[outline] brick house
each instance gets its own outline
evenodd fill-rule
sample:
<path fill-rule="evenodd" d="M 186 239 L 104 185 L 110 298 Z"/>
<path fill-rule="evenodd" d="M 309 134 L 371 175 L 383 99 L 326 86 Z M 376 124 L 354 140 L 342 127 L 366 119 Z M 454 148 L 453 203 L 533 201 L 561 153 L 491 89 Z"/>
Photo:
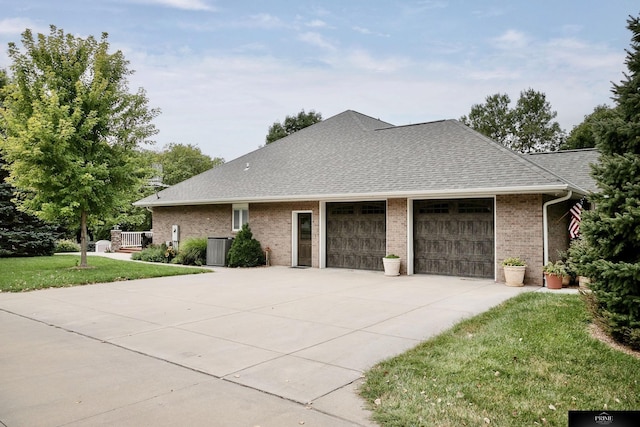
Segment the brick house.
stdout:
<path fill-rule="evenodd" d="M 568 246 L 568 210 L 573 203 L 596 188 L 589 174 L 589 164 L 598 160 L 596 150 L 580 150 L 528 155 L 515 153 L 454 120 L 447 120 L 404 126 L 396 126 L 349 110 L 134 203 L 152 209 L 154 241 L 170 241 L 172 226 L 179 226 L 181 240 L 191 237 L 233 237 L 244 222 L 249 222 L 255 238 L 271 250 L 271 260 L 273 265 L 382 270 L 382 256 L 391 253 L 400 255 L 402 274 L 441 274 L 504 280 L 500 263 L 506 257 L 519 256 L 528 262 L 525 284 L 542 284 L 542 265 Z"/>

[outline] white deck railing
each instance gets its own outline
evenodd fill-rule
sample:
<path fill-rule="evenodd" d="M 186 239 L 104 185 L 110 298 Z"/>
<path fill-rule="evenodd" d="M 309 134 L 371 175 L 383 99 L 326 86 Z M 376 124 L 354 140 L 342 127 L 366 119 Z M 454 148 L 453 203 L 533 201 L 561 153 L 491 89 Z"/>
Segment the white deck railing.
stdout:
<path fill-rule="evenodd" d="M 142 247 L 142 234 L 144 233 L 147 238 L 152 238 L 153 232 L 149 231 L 137 232 L 129 232 L 123 231 L 121 234 L 122 241 L 121 242 L 121 247 L 123 248 Z"/>

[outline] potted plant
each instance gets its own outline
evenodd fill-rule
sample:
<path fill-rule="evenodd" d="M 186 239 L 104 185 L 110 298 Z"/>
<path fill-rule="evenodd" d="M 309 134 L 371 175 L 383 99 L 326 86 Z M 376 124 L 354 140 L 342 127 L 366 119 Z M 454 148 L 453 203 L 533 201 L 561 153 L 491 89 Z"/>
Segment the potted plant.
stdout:
<path fill-rule="evenodd" d="M 572 265 L 569 261 L 568 255 L 568 251 L 558 251 L 558 261 L 560 261 L 564 264 L 565 270 L 565 275 L 562 276 L 562 286 L 565 287 L 570 286 L 571 282 L 575 276 L 575 273 L 572 267 Z"/>
<path fill-rule="evenodd" d="M 524 285 L 524 278 L 527 265 L 523 260 L 518 257 L 510 257 L 502 260 L 502 265 L 504 269 L 505 279 L 506 285 L 509 286 L 519 287 Z"/>
<path fill-rule="evenodd" d="M 385 276 L 398 276 L 400 269 L 400 257 L 394 254 L 388 254 L 387 256 L 383 257 L 384 273 Z"/>
<path fill-rule="evenodd" d="M 567 275 L 567 271 L 565 266 L 562 261 L 557 261 L 555 262 L 549 262 L 544 266 L 543 271 L 545 275 L 545 279 L 546 285 L 548 289 L 562 289 L 562 278 Z"/>
<path fill-rule="evenodd" d="M 570 268 L 575 274 L 580 288 L 584 289 L 588 287 L 590 280 L 586 275 L 586 272 L 583 258 L 588 255 L 589 246 L 586 240 L 580 237 L 571 241 L 568 251 L 568 256 L 567 263 Z"/>

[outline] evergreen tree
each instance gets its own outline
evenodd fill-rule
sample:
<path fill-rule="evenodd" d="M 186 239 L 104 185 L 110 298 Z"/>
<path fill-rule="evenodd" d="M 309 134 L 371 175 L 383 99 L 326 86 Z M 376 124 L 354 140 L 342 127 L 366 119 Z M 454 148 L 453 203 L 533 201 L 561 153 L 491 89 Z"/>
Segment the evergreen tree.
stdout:
<path fill-rule="evenodd" d="M 593 280 L 591 285 L 597 317 L 616 340 L 635 349 L 640 349 L 640 18 L 629 17 L 628 29 L 633 33 L 631 47 L 627 52 L 626 62 L 628 73 L 620 83 L 614 85 L 612 90 L 617 107 L 615 115 L 608 120 L 598 122 L 596 126 L 597 147 L 601 153 L 600 162 L 592 171 L 601 191 L 591 196 L 591 200 L 595 205 L 596 210 L 586 213 L 581 230 L 591 248 L 584 267 Z"/>
<path fill-rule="evenodd" d="M 18 210 L 13 200 L 17 194 L 14 187 L 5 180 L 9 175 L 5 168 L 5 163 L 0 155 L 0 257 L 32 256 L 53 255 L 55 240 L 58 235 L 54 227 L 40 220 L 34 216 Z"/>
<path fill-rule="evenodd" d="M 229 267 L 253 267 L 265 264 L 265 256 L 260 244 L 260 242 L 253 238 L 253 235 L 248 224 L 244 224 L 241 229 L 237 234 L 228 252 L 228 263 Z"/>

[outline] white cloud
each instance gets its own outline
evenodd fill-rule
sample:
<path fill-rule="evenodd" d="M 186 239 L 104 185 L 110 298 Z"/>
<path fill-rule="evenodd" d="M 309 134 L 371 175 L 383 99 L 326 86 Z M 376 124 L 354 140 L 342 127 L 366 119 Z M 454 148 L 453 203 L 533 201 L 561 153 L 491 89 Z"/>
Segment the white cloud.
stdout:
<path fill-rule="evenodd" d="M 259 14 L 251 15 L 249 21 L 244 24 L 250 27 L 255 28 L 271 29 L 284 27 L 285 25 L 278 17 L 270 14 L 264 13 Z"/>
<path fill-rule="evenodd" d="M 497 68 L 485 69 L 472 69 L 468 72 L 467 76 L 473 80 L 496 81 L 504 81 L 508 80 L 513 81 L 523 78 L 522 77 L 521 73 L 517 70 L 507 67 L 495 67 Z"/>
<path fill-rule="evenodd" d="M 415 3 L 407 7 L 406 11 L 412 14 L 419 13 L 430 10 L 439 9 L 444 9 L 448 7 L 448 2 L 441 0 L 423 0 Z"/>
<path fill-rule="evenodd" d="M 567 24 L 567 25 L 562 26 L 562 32 L 566 34 L 576 34 L 582 32 L 584 28 L 582 25 Z"/>
<path fill-rule="evenodd" d="M 348 65 L 349 64 L 357 69 L 383 73 L 389 73 L 398 72 L 409 65 L 410 61 L 400 57 L 374 58 L 371 54 L 363 50 L 354 50 L 346 56 Z"/>
<path fill-rule="evenodd" d="M 316 19 L 307 23 L 306 26 L 314 28 L 322 28 L 327 27 L 327 23 L 321 20 L 317 19 Z"/>
<path fill-rule="evenodd" d="M 472 11 L 473 15 L 479 18 L 490 18 L 495 17 L 502 16 L 505 14 L 505 10 L 497 7 L 489 7 L 485 9 L 480 9 Z"/>
<path fill-rule="evenodd" d="M 355 26 L 354 25 L 353 30 L 362 34 L 368 35 L 373 33 L 369 30 L 369 29 L 357 26 Z"/>
<path fill-rule="evenodd" d="M 39 32 L 43 31 L 37 28 L 39 27 L 30 20 L 26 18 L 8 18 L 0 20 L 0 34 L 5 35 L 12 35 L 21 34 L 25 29 L 29 28 L 35 32 Z"/>
<path fill-rule="evenodd" d="M 613 52 L 604 45 L 593 44 L 589 44 L 577 39 L 572 38 L 552 39 L 542 47 L 545 51 L 545 55 L 548 64 L 558 67 L 566 68 L 569 67 L 585 70 L 600 69 L 604 71 L 613 70 L 617 69 L 622 71 L 622 64 L 624 56 L 624 51 Z"/>
<path fill-rule="evenodd" d="M 494 38 L 491 40 L 495 46 L 501 49 L 507 50 L 520 49 L 524 49 L 528 45 L 529 41 L 527 36 L 523 32 L 511 29 L 510 29 L 498 37 Z"/>
<path fill-rule="evenodd" d="M 319 33 L 317 32 L 307 32 L 300 34 L 298 38 L 302 41 L 325 50 L 332 51 L 336 50 L 336 46 Z"/>
<path fill-rule="evenodd" d="M 374 35 L 382 37 L 389 37 L 389 34 L 386 34 L 378 32 L 371 31 L 370 29 L 358 26 L 355 26 L 351 28 L 355 31 L 365 35 Z"/>
<path fill-rule="evenodd" d="M 133 0 L 139 2 L 150 4 L 155 4 L 168 7 L 186 10 L 199 11 L 213 11 L 216 9 L 205 0 Z"/>

